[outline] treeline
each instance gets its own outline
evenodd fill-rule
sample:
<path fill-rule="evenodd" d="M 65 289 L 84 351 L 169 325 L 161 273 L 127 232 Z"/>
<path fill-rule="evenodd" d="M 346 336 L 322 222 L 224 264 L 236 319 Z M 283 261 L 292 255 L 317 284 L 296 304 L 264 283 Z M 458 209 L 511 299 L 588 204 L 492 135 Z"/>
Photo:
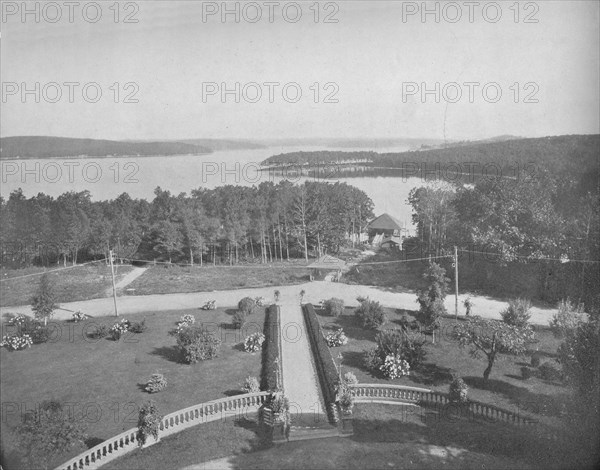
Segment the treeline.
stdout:
<path fill-rule="evenodd" d="M 470 281 L 470 287 L 486 289 L 491 282 L 509 283 L 516 282 L 523 284 L 523 290 L 528 290 L 526 284 L 534 288 L 537 298 L 551 302 L 567 297 L 593 305 L 600 306 L 598 287 L 600 283 L 600 209 L 598 189 L 598 172 L 595 173 L 595 186 L 588 181 L 590 169 L 581 168 L 578 179 L 575 173 L 542 173 L 536 178 L 526 181 L 503 179 L 477 181 L 476 185 L 431 185 L 415 188 L 410 192 L 409 201 L 413 208 L 413 219 L 417 227 L 417 238 L 409 242 L 420 247 L 422 251 L 438 255 L 452 255 L 455 244 L 461 250 L 459 278 L 463 287 Z"/>
<path fill-rule="evenodd" d="M 92 201 L 89 191 L 65 193 L 55 199 L 42 193 L 27 199 L 21 189 L 12 192 L 7 200 L 0 199 L 2 266 L 21 267 L 36 264 L 42 265 L 76 263 L 106 257 L 111 248 L 119 258 L 195 263 L 232 264 L 242 261 L 259 261 L 263 263 L 293 258 L 304 258 L 337 252 L 346 239 L 346 234 L 360 233 L 373 216 L 373 202 L 363 191 L 344 183 L 305 182 L 302 186 L 283 181 L 278 184 L 264 182 L 255 187 L 223 186 L 210 190 L 199 187 L 188 196 L 184 193 L 176 195 L 157 187 L 154 200 L 131 199 L 127 192 L 110 201 Z"/>
<path fill-rule="evenodd" d="M 93 157 L 120 156 L 161 156 L 191 154 L 203 154 L 212 152 L 211 148 L 193 143 L 173 142 L 133 142 L 91 139 L 38 136 L 16 136 L 14 137 L 4 137 L 0 139 L 0 158 L 4 159 L 53 158 L 84 156 Z"/>
<path fill-rule="evenodd" d="M 465 178 L 460 178 L 455 175 L 462 173 L 470 173 L 479 177 L 483 176 L 489 179 L 499 176 L 520 180 L 538 178 L 548 173 L 556 175 L 561 174 L 567 178 L 574 178 L 591 190 L 597 183 L 597 176 L 599 169 L 600 135 L 573 135 L 551 137 L 509 140 L 493 142 L 471 143 L 444 148 L 396 153 L 378 153 L 370 151 L 347 152 L 333 151 L 297 152 L 276 155 L 262 161 L 262 165 L 318 165 L 349 161 L 367 161 L 363 164 L 365 172 L 353 171 L 358 177 L 381 173 L 393 174 L 386 169 L 394 168 L 401 172 L 392 176 L 407 177 L 412 176 L 421 178 L 466 182 Z M 340 172 L 345 174 L 345 170 L 341 167 Z"/>

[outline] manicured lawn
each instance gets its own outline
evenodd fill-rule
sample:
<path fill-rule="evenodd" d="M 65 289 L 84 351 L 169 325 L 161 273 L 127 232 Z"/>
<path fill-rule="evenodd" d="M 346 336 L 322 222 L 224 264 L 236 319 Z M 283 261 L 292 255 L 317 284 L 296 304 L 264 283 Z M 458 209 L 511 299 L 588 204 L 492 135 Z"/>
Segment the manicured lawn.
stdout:
<path fill-rule="evenodd" d="M 265 312 L 261 309 L 250 318 L 243 331 L 230 329 L 233 310 L 218 309 L 214 311 L 184 310 L 131 315 L 126 317 L 131 321 L 146 321 L 147 331 L 141 334 L 127 334 L 117 342 L 106 339 L 97 340 L 88 338 L 85 332 L 93 332 L 98 325 L 112 326 L 116 317 L 95 318 L 81 323 L 60 322 L 52 323 L 55 332 L 51 341 L 22 351 L 9 352 L 2 347 L 0 354 L 2 403 L 2 443 L 5 461 L 10 463 L 14 457 L 14 443 L 10 432 L 20 421 L 20 411 L 30 410 L 43 400 L 54 399 L 69 407 L 77 419 L 85 421 L 89 438 L 88 445 L 92 446 L 123 431 L 137 426 L 138 407 L 151 398 L 156 401 L 161 412 L 165 414 L 199 403 L 224 397 L 239 392 L 239 386 L 248 375 L 260 377 L 261 353 L 248 354 L 239 347 L 246 335 L 263 328 Z M 175 338 L 168 334 L 182 314 L 194 314 L 197 323 L 213 331 L 222 341 L 220 357 L 193 365 L 180 363 L 175 347 Z M 153 372 L 163 373 L 168 381 L 167 389 L 159 393 L 150 395 L 142 389 Z M 56 465 L 85 449 L 79 448 L 61 458 Z M 16 468 L 7 464 L 4 468 Z"/>
<path fill-rule="evenodd" d="M 65 302 L 85 300 L 104 297 L 105 292 L 112 287 L 110 268 L 103 263 L 99 263 L 91 265 L 81 266 L 49 273 L 50 278 L 55 284 L 55 290 L 58 302 Z M 30 298 L 36 293 L 41 276 L 32 276 L 21 279 L 9 280 L 13 278 L 30 274 L 44 272 L 44 268 L 27 268 L 14 270 L 0 270 L 0 276 L 3 281 L 0 285 L 0 306 L 4 307 L 8 306 L 25 305 L 30 303 Z M 120 265 L 115 267 L 115 278 L 117 282 L 132 269 L 130 265 Z"/>
<path fill-rule="evenodd" d="M 341 352 L 343 356 L 342 363 L 343 372 L 352 371 L 361 383 L 377 383 L 396 384 L 428 388 L 447 393 L 453 370 L 463 377 L 469 386 L 469 398 L 506 408 L 510 410 L 539 415 L 549 423 L 555 422 L 572 400 L 573 390 L 563 384 L 550 382 L 534 377 L 524 381 L 521 377 L 521 366 L 529 364 L 530 357 L 498 355 L 487 383 L 483 380 L 483 372 L 487 364 L 484 360 L 471 357 L 468 347 L 463 349 L 451 338 L 450 333 L 455 320 L 450 318 L 442 319 L 441 334 L 436 334 L 436 343 L 432 345 L 431 336 L 427 336 L 426 350 L 427 356 L 424 364 L 408 376 L 390 381 L 378 373 L 372 373 L 363 366 L 363 351 L 376 346 L 375 339 L 376 331 L 364 329 L 354 315 L 354 309 L 346 308 L 344 314 L 337 318 L 326 316 L 318 310 L 320 321 L 325 330 L 343 328 L 349 340 L 347 345 L 331 349 L 335 358 Z M 536 338 L 540 341 L 531 345 L 532 350 L 538 349 L 545 356 L 542 362 L 553 361 L 560 341 L 554 338 L 547 328 L 537 327 Z M 411 321 L 418 312 L 387 310 L 388 323 L 382 328 L 399 328 L 399 320 L 405 313 Z"/>
<path fill-rule="evenodd" d="M 180 267 L 176 265 L 159 265 L 150 267 L 145 273 L 128 286 L 129 292 L 136 295 L 199 292 L 207 292 L 215 290 L 225 290 L 256 287 L 263 287 L 298 284 L 309 281 L 309 270 L 298 264 L 284 262 L 266 266 L 248 266 L 226 267 L 219 266 L 191 267 Z"/>
<path fill-rule="evenodd" d="M 426 412 L 416 407 L 362 404 L 356 407 L 354 413 L 354 435 L 346 438 L 333 438 L 291 442 L 273 446 L 264 445 L 255 417 L 235 422 L 230 420 L 200 425 L 163 440 L 150 448 L 136 451 L 110 464 L 105 468 L 124 470 L 175 468 L 183 468 L 208 462 L 225 456 L 233 469 L 312 469 L 331 468 L 373 469 L 388 468 L 434 469 L 445 468 L 461 469 L 504 468 L 564 468 L 565 462 L 551 445 L 537 440 L 534 436 L 513 426 L 463 419 L 444 419 L 431 410 Z M 580 462 L 568 461 L 574 465 Z"/>

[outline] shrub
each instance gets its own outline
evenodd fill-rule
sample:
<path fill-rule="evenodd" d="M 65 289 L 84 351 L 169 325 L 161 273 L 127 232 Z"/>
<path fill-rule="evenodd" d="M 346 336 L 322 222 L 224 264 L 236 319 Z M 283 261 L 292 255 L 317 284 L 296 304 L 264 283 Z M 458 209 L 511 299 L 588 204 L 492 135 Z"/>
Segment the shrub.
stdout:
<path fill-rule="evenodd" d="M 43 319 L 46 325 L 48 318 L 52 316 L 55 309 L 59 308 L 59 305 L 55 302 L 56 298 L 55 285 L 50 279 L 49 274 L 45 273 L 41 276 L 37 292 L 31 299 L 32 309 L 37 319 Z"/>
<path fill-rule="evenodd" d="M 460 376 L 453 374 L 452 379 L 449 385 L 449 397 L 451 402 L 466 402 L 467 400 L 468 386 Z"/>
<path fill-rule="evenodd" d="M 383 363 L 383 361 L 380 356 L 378 346 L 370 349 L 363 351 L 363 363 L 366 368 L 371 371 L 380 370 L 380 368 Z"/>
<path fill-rule="evenodd" d="M 86 318 L 87 320 L 87 315 L 80 311 L 77 311 L 72 314 L 72 321 L 75 322 L 84 321 Z"/>
<path fill-rule="evenodd" d="M 419 333 L 409 333 L 411 332 L 402 334 L 403 341 L 400 350 L 400 355 L 409 363 L 410 367 L 414 369 L 422 364 L 426 357 L 426 351 L 424 346 L 426 342 L 425 337 Z"/>
<path fill-rule="evenodd" d="M 335 347 L 347 344 L 348 340 L 342 328 L 341 328 L 333 332 L 327 334 L 325 339 L 329 347 Z"/>
<path fill-rule="evenodd" d="M 351 413 L 354 405 L 354 396 L 353 396 L 350 388 L 344 385 L 340 389 L 338 396 L 338 402 L 343 412 L 347 413 Z"/>
<path fill-rule="evenodd" d="M 257 309 L 258 307 L 255 299 L 254 299 L 250 297 L 245 297 L 238 302 L 238 310 L 243 313 L 247 315 L 253 314 Z"/>
<path fill-rule="evenodd" d="M 145 388 L 146 391 L 150 393 L 155 393 L 159 392 L 163 390 L 167 387 L 167 381 L 163 374 L 157 373 L 152 374 Z"/>
<path fill-rule="evenodd" d="M 262 347 L 263 342 L 265 341 L 265 337 L 263 333 L 257 332 L 252 334 L 245 338 L 244 345 L 244 350 L 247 352 L 255 352 L 259 351 Z"/>
<path fill-rule="evenodd" d="M 532 303 L 527 299 L 517 298 L 509 301 L 509 307 L 500 313 L 504 322 L 512 326 L 521 327 L 527 326 L 529 320 L 531 316 L 529 312 Z"/>
<path fill-rule="evenodd" d="M 521 369 L 521 373 L 523 380 L 527 380 L 533 376 L 533 370 L 530 368 L 526 366 L 522 366 Z"/>
<path fill-rule="evenodd" d="M 177 340 L 177 347 L 184 362 L 189 363 L 196 363 L 199 361 L 209 360 L 217 357 L 220 349 L 221 341 L 212 334 L 204 330 L 200 327 L 194 326 L 189 326 L 176 334 Z"/>
<path fill-rule="evenodd" d="M 29 333 L 32 340 L 33 344 L 39 344 L 47 342 L 50 339 L 51 329 L 44 326 L 38 325 Z"/>
<path fill-rule="evenodd" d="M 254 299 L 255 302 L 258 307 L 261 307 L 265 305 L 267 301 L 266 300 L 264 297 L 260 297 L 260 296 Z"/>
<path fill-rule="evenodd" d="M 274 292 L 274 296 L 275 302 L 278 302 L 280 298 L 280 292 L 279 290 L 275 290 Z"/>
<path fill-rule="evenodd" d="M 393 379 L 406 375 L 409 375 L 410 367 L 407 361 L 406 361 L 396 354 L 391 354 L 386 356 L 380 368 L 386 378 Z"/>
<path fill-rule="evenodd" d="M 549 362 L 545 362 L 539 366 L 539 373 L 541 378 L 548 381 L 554 381 L 554 382 L 562 380 L 562 374 L 560 369 L 555 365 L 551 362 L 547 361 Z"/>
<path fill-rule="evenodd" d="M 195 318 L 193 315 L 189 314 L 184 314 L 186 315 L 181 316 L 179 321 L 176 323 L 178 327 L 181 326 L 189 326 L 195 324 Z"/>
<path fill-rule="evenodd" d="M 147 330 L 147 327 L 145 323 L 145 319 L 140 322 L 135 322 L 130 325 L 129 330 L 133 333 L 139 334 L 142 333 Z"/>
<path fill-rule="evenodd" d="M 51 463 L 55 463 L 58 456 L 72 450 L 76 445 L 80 445 L 83 451 L 83 444 L 86 437 L 84 425 L 81 420 L 76 420 L 70 413 L 63 409 L 61 403 L 54 401 L 44 401 L 40 405 L 24 415 L 21 422 L 16 429 L 16 435 L 18 440 L 17 447 L 23 455 L 23 468 L 48 468 Z"/>
<path fill-rule="evenodd" d="M 355 311 L 355 315 L 359 318 L 362 323 L 363 327 L 370 329 L 376 329 L 380 327 L 385 323 L 387 319 L 383 308 L 379 302 L 370 300 L 369 298 L 362 299 L 359 307 Z"/>
<path fill-rule="evenodd" d="M 554 336 L 558 338 L 564 338 L 575 331 L 581 322 L 585 321 L 584 305 L 581 303 L 577 305 L 573 304 L 568 297 L 566 300 L 561 300 L 558 305 L 558 312 L 554 314 L 549 324 Z"/>
<path fill-rule="evenodd" d="M 358 380 L 353 372 L 346 372 L 343 377 L 343 382 L 348 385 L 354 385 L 358 384 Z"/>
<path fill-rule="evenodd" d="M 337 298 L 330 298 L 324 302 L 323 306 L 326 314 L 330 316 L 339 317 L 344 311 L 344 300 Z"/>
<path fill-rule="evenodd" d="M 159 412 L 157 405 L 154 401 L 149 401 L 140 408 L 138 419 L 138 427 L 137 438 L 140 446 L 145 444 L 149 436 L 153 436 L 156 441 L 158 439 L 159 427 L 163 417 Z"/>
<path fill-rule="evenodd" d="M 93 339 L 99 339 L 107 337 L 109 333 L 109 328 L 105 325 L 99 325 L 96 329 L 87 334 L 89 335 L 88 336 Z"/>
<path fill-rule="evenodd" d="M 246 313 L 240 310 L 233 315 L 232 324 L 235 329 L 241 329 L 244 325 L 246 323 L 247 315 Z"/>
<path fill-rule="evenodd" d="M 0 343 L 0 347 L 4 347 L 11 351 L 16 351 L 28 348 L 33 344 L 33 342 L 30 336 L 26 334 L 16 333 L 18 334 L 4 335 Z"/>
<path fill-rule="evenodd" d="M 262 366 L 262 372 L 261 385 L 263 390 L 275 391 L 281 388 L 281 382 L 282 378 L 281 371 L 281 356 L 279 336 L 280 320 L 280 308 L 275 305 L 271 305 L 267 310 L 265 318 L 265 324 L 263 329 L 265 336 L 266 345 L 263 347 Z"/>
<path fill-rule="evenodd" d="M 244 381 L 244 382 L 241 387 L 242 390 L 247 393 L 253 393 L 258 392 L 260 391 L 259 382 L 257 378 L 253 376 L 248 376 Z"/>
<path fill-rule="evenodd" d="M 536 351 L 536 352 L 533 353 L 531 357 L 530 363 L 532 367 L 539 367 L 539 366 L 541 362 L 542 354 Z"/>
<path fill-rule="evenodd" d="M 125 319 L 120 320 L 122 321 L 116 323 L 109 329 L 109 333 L 112 339 L 116 341 L 120 339 L 121 335 L 129 330 L 130 324 L 129 320 Z"/>

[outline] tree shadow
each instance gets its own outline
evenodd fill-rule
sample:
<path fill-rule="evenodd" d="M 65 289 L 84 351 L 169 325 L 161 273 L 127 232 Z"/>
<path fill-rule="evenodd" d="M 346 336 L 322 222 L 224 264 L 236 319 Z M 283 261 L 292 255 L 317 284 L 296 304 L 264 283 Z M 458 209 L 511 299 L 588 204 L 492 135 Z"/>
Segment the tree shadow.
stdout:
<path fill-rule="evenodd" d="M 239 395 L 246 393 L 245 392 L 239 389 L 231 389 L 223 392 L 225 396 L 229 397 Z"/>
<path fill-rule="evenodd" d="M 151 355 L 155 355 L 160 356 L 167 360 L 171 362 L 177 363 L 181 363 L 180 356 L 179 352 L 175 346 L 163 346 L 159 347 L 155 347 L 153 351 L 150 352 Z"/>
<path fill-rule="evenodd" d="M 96 437 L 88 437 L 88 438 L 84 440 L 84 442 L 85 446 L 89 449 L 104 442 L 104 439 L 103 439 Z"/>
<path fill-rule="evenodd" d="M 234 309 L 230 308 L 229 309 L 225 309 L 225 313 L 228 315 L 232 316 L 236 314 L 238 311 L 238 309 Z"/>
<path fill-rule="evenodd" d="M 374 341 L 375 337 L 378 332 L 377 330 L 371 330 L 363 328 L 358 319 L 353 315 L 341 315 L 337 317 L 331 317 L 333 321 L 330 323 L 339 325 L 339 328 L 343 328 L 345 333 L 350 339 Z"/>
<path fill-rule="evenodd" d="M 273 446 L 266 426 L 260 424 L 257 420 L 245 418 L 236 419 L 234 423 L 235 426 L 248 430 L 254 433 L 254 437 L 249 441 L 250 449 L 242 449 L 242 454 L 246 454 L 269 448 Z"/>
<path fill-rule="evenodd" d="M 425 385 L 431 385 L 435 386 L 449 383 L 452 379 L 452 368 L 441 367 L 433 363 L 423 363 L 411 371 L 411 380 L 417 383 Z"/>
<path fill-rule="evenodd" d="M 244 344 L 245 343 L 241 342 L 239 343 L 238 343 L 233 346 L 232 345 L 232 349 L 237 350 L 235 351 L 245 352 L 245 349 Z"/>

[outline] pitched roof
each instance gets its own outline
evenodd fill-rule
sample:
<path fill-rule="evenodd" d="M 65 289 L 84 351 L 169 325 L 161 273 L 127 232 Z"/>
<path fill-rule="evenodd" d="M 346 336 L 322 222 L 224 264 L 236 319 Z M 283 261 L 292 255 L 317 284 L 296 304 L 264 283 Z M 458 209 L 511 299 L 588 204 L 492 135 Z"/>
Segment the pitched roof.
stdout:
<path fill-rule="evenodd" d="M 306 267 L 312 268 L 323 269 L 343 269 L 346 265 L 345 261 L 335 257 L 328 255 L 324 255 L 317 260 L 311 264 Z"/>
<path fill-rule="evenodd" d="M 401 225 L 399 221 L 388 214 L 384 213 L 369 223 L 368 226 L 369 229 L 397 230 L 401 230 L 402 229 Z"/>

